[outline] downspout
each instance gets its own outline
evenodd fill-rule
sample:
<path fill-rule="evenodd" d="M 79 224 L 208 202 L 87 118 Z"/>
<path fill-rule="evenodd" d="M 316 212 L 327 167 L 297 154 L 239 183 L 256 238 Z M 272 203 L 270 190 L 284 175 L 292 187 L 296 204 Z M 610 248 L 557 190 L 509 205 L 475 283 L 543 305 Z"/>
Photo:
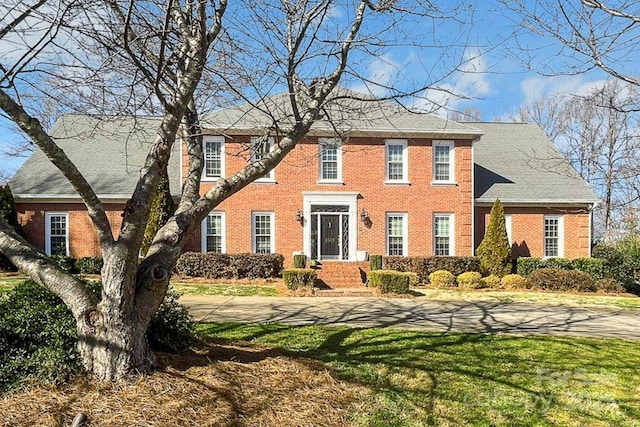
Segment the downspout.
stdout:
<path fill-rule="evenodd" d="M 598 205 L 598 202 L 596 201 L 588 208 L 589 210 L 589 218 L 588 229 L 589 235 L 588 256 L 590 257 L 592 256 L 593 236 L 593 212 Z"/>

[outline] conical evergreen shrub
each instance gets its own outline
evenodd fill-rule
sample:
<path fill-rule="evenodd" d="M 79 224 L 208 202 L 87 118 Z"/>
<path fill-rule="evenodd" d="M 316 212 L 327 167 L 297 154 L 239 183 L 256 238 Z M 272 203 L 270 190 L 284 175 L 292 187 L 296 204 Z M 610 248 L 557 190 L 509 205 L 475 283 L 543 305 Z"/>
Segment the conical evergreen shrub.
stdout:
<path fill-rule="evenodd" d="M 502 203 L 497 198 L 491 210 L 491 216 L 488 228 L 484 238 L 477 250 L 476 255 L 480 257 L 482 272 L 487 275 L 495 275 L 501 277 L 510 273 L 512 268 L 511 259 L 511 247 L 509 243 L 506 228 L 504 209 Z"/>

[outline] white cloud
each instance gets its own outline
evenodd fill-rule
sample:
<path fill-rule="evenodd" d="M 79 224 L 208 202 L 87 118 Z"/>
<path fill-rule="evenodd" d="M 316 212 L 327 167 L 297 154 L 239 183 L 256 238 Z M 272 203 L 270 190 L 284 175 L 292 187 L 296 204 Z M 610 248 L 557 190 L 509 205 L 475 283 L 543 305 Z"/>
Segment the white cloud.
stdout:
<path fill-rule="evenodd" d="M 355 86 L 352 90 L 372 95 L 376 97 L 384 97 L 388 92 L 387 88 L 392 86 L 402 68 L 399 63 L 395 62 L 389 55 L 383 55 L 370 63 L 363 77 L 366 80 Z"/>
<path fill-rule="evenodd" d="M 547 77 L 541 76 L 536 76 L 523 80 L 521 84 L 522 90 L 524 97 L 523 102 L 526 104 L 531 102 L 544 96 L 565 95 L 575 95 L 579 96 L 588 94 L 594 90 L 602 88 L 607 83 L 605 79 L 588 81 L 585 75 L 576 75 L 574 76 L 551 76 Z"/>
<path fill-rule="evenodd" d="M 490 87 L 489 80 L 487 76 L 487 67 L 485 59 L 483 55 L 479 50 L 472 51 L 466 50 L 464 56 L 464 61 L 454 74 L 452 82 L 446 82 L 424 91 L 421 96 L 415 100 L 411 107 L 422 111 L 430 112 L 437 115 L 445 117 L 449 111 L 458 109 L 462 103 L 470 99 L 477 99 L 487 95 L 490 91 Z"/>

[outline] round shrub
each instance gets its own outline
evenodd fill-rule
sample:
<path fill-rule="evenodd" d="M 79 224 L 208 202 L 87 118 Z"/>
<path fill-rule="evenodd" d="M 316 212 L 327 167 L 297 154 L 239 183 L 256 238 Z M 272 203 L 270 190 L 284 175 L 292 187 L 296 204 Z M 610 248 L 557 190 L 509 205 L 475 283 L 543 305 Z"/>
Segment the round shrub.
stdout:
<path fill-rule="evenodd" d="M 617 294 L 626 292 L 625 288 L 617 281 L 615 279 L 605 278 L 597 281 L 595 284 L 597 291 L 607 293 L 612 293 Z"/>
<path fill-rule="evenodd" d="M 464 289 L 478 289 L 483 287 L 482 279 L 482 275 L 477 272 L 466 272 L 459 275 L 456 280 L 458 287 Z"/>
<path fill-rule="evenodd" d="M 434 286 L 442 286 L 451 287 L 455 286 L 456 282 L 455 277 L 451 272 L 444 270 L 437 270 L 429 275 L 429 279 L 430 283 Z"/>
<path fill-rule="evenodd" d="M 84 274 L 100 274 L 103 266 L 103 259 L 99 257 L 82 257 L 75 260 L 75 268 L 79 273 Z"/>
<path fill-rule="evenodd" d="M 518 274 L 511 274 L 504 276 L 501 280 L 500 284 L 502 288 L 507 289 L 526 289 L 527 282 L 525 278 Z"/>
<path fill-rule="evenodd" d="M 283 270 L 283 277 L 286 287 L 290 290 L 294 291 L 300 289 L 306 289 L 310 290 L 316 285 L 317 273 L 314 269 L 294 268 L 292 269 L 287 269 Z"/>
<path fill-rule="evenodd" d="M 498 289 L 500 288 L 501 280 L 499 276 L 495 275 L 490 275 L 488 276 L 481 279 L 481 280 L 483 284 L 483 287 L 493 289 Z"/>
<path fill-rule="evenodd" d="M 582 292 L 596 292 L 596 287 L 594 282 L 590 275 L 584 272 L 576 270 L 562 270 L 560 274 L 560 278 L 562 283 L 563 290 L 575 291 Z"/>

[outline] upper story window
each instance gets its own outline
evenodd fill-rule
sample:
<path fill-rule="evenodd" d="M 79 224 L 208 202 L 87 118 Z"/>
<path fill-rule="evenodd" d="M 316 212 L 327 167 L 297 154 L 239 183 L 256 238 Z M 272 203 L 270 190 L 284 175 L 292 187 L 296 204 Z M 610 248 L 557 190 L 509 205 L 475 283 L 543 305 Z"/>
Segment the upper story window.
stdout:
<path fill-rule="evenodd" d="M 273 150 L 274 144 L 274 139 L 272 138 L 253 137 L 251 140 L 251 162 L 258 162 L 264 158 L 268 154 Z M 275 176 L 274 169 L 272 169 L 261 177 L 255 181 L 259 182 L 272 182 L 275 180 Z"/>
<path fill-rule="evenodd" d="M 211 252 L 216 253 L 222 253 L 226 252 L 225 220 L 225 216 L 224 212 L 212 212 L 205 219 L 202 224 L 202 252 L 207 253 Z"/>
<path fill-rule="evenodd" d="M 453 214 L 434 214 L 434 255 L 439 256 L 447 256 L 454 255 L 454 219 Z"/>
<path fill-rule="evenodd" d="M 205 137 L 203 141 L 204 159 L 203 176 L 203 180 L 216 180 L 221 177 L 224 177 L 225 172 L 224 151 L 224 137 Z"/>
<path fill-rule="evenodd" d="M 254 212 L 252 215 L 252 249 L 254 253 L 262 253 L 267 254 L 275 252 L 275 214 L 272 212 Z"/>
<path fill-rule="evenodd" d="M 407 213 L 389 213 L 387 216 L 387 254 L 390 256 L 407 256 Z"/>
<path fill-rule="evenodd" d="M 433 141 L 433 181 L 437 183 L 452 183 L 455 181 L 454 172 L 454 141 Z"/>
<path fill-rule="evenodd" d="M 47 212 L 45 216 L 46 221 L 45 226 L 45 251 L 47 255 L 69 255 L 69 228 L 68 213 L 64 212 Z"/>
<path fill-rule="evenodd" d="M 563 257 L 563 220 L 562 216 L 544 216 L 544 257 Z"/>
<path fill-rule="evenodd" d="M 386 150 L 386 179 L 385 183 L 408 183 L 408 157 L 407 140 L 385 140 Z"/>
<path fill-rule="evenodd" d="M 319 162 L 319 182 L 338 183 L 342 183 L 342 142 L 338 139 L 321 139 L 319 142 L 320 155 Z"/>

